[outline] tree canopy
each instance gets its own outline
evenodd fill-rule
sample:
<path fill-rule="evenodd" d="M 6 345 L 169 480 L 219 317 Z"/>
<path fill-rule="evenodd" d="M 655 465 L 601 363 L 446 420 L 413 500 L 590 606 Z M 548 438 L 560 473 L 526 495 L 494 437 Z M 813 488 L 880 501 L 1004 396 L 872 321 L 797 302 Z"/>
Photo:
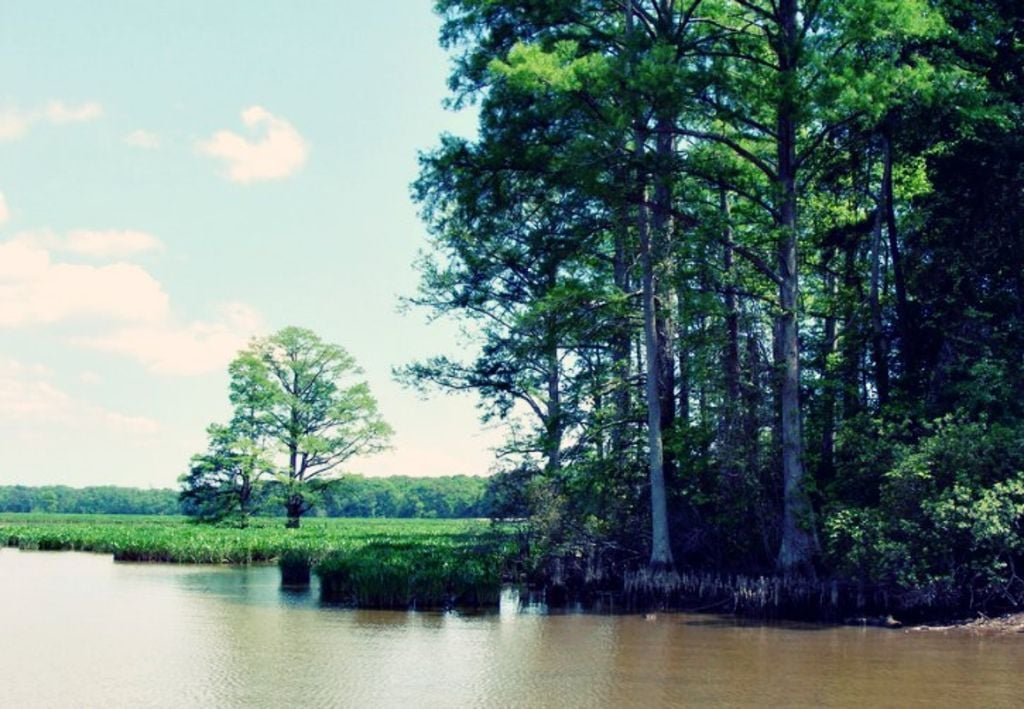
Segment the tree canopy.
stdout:
<path fill-rule="evenodd" d="M 693 0 L 565 1 L 441 0 L 442 44 L 453 53 L 452 102 L 479 104 L 479 133 L 473 140 L 446 136 L 423 157 L 414 192 L 432 236 L 415 304 L 465 323 L 477 350 L 464 360 L 441 356 L 412 364 L 401 373 L 421 385 L 478 392 L 485 416 L 509 421 L 505 499 L 531 514 L 535 542 L 555 558 L 604 548 L 670 577 L 678 566 L 843 578 L 953 602 L 998 598 L 1024 601 L 1024 583 L 1012 570 L 1023 561 L 1022 458 L 1013 438 L 1024 431 L 1022 196 L 1023 61 L 1021 7 L 1005 0 Z"/>
<path fill-rule="evenodd" d="M 268 488 L 283 500 L 289 527 L 299 527 L 301 517 L 321 500 L 326 489 L 336 480 L 341 465 L 353 457 L 377 452 L 386 447 L 392 431 L 378 412 L 377 404 L 352 357 L 342 347 L 324 342 L 312 331 L 290 326 L 273 335 L 256 339 L 229 364 L 232 418 L 228 425 L 211 425 L 209 451 L 194 457 L 191 472 L 182 478 L 182 499 L 195 505 L 201 515 L 220 518 L 235 513 L 243 527 L 262 481 L 274 484 Z"/>

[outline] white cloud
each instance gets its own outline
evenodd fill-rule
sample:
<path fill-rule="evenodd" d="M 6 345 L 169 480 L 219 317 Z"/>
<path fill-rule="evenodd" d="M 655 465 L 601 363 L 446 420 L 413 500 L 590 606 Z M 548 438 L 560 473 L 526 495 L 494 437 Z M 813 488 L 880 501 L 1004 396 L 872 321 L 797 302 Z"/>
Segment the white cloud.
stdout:
<path fill-rule="evenodd" d="M 62 236 L 50 230 L 41 230 L 22 232 L 15 235 L 13 241 L 53 252 L 68 253 L 97 260 L 107 260 L 128 258 L 149 252 L 162 252 L 165 246 L 157 237 L 139 230 L 115 230 L 73 229 Z"/>
<path fill-rule="evenodd" d="M 110 258 L 125 257 L 152 251 L 162 251 L 164 247 L 162 242 L 151 234 L 136 230 L 96 230 L 79 229 L 68 232 L 63 250 L 79 255 L 102 258 Z"/>
<path fill-rule="evenodd" d="M 104 335 L 74 338 L 71 343 L 81 347 L 122 355 L 138 360 L 148 369 L 156 374 L 187 376 L 223 370 L 252 337 L 264 328 L 262 320 L 256 311 L 241 302 L 223 305 L 212 322 L 199 321 L 176 323 L 170 320 L 151 324 L 121 328 Z"/>
<path fill-rule="evenodd" d="M 9 358 L 0 358 L 0 423 L 5 429 L 22 428 L 31 431 L 40 427 L 52 428 L 57 427 L 90 430 L 100 429 L 120 434 L 148 436 L 158 432 L 161 426 L 155 421 L 146 417 L 128 415 L 76 399 L 58 387 L 54 382 L 53 373 L 45 367 L 23 363 Z"/>
<path fill-rule="evenodd" d="M 58 125 L 91 121 L 100 117 L 103 113 L 102 107 L 98 102 L 88 101 L 78 105 L 70 105 L 58 100 L 51 100 L 44 108 L 26 111 L 10 106 L 0 109 L 0 141 L 16 140 L 24 136 L 33 124 L 41 122 Z"/>
<path fill-rule="evenodd" d="M 8 206 L 4 194 L 0 191 L 0 226 L 6 223 L 10 218 L 10 214 Z"/>
<path fill-rule="evenodd" d="M 37 245 L 16 240 L 0 244 L 0 327 L 8 327 L 52 323 L 75 318 L 92 317 L 133 322 L 153 322 L 165 319 L 169 312 L 168 298 L 160 283 L 141 267 L 132 264 L 116 263 L 99 266 L 59 263 L 53 263 L 47 250 Z"/>
<path fill-rule="evenodd" d="M 193 375 L 222 370 L 251 337 L 264 328 L 259 314 L 245 303 L 231 303 L 221 306 L 212 320 L 185 321 L 175 317 L 163 286 L 141 266 L 120 262 L 101 265 L 73 264 L 54 261 L 47 246 L 86 255 L 114 256 L 160 246 L 159 242 L 140 232 L 105 232 L 73 231 L 63 238 L 48 232 L 26 233 L 0 245 L 0 328 L 46 325 L 73 320 L 106 320 L 110 329 L 70 338 L 72 345 L 133 358 L 155 374 Z"/>
<path fill-rule="evenodd" d="M 23 136 L 29 128 L 30 120 L 28 116 L 14 109 L 8 108 L 0 111 L 0 141 L 6 141 L 15 140 Z"/>
<path fill-rule="evenodd" d="M 227 169 L 226 176 L 229 180 L 241 183 L 282 178 L 292 175 L 303 166 L 308 156 L 309 146 L 288 120 L 276 117 L 260 106 L 251 106 L 241 112 L 242 122 L 250 129 L 264 128 L 263 137 L 251 140 L 231 131 L 223 130 L 216 133 L 209 139 L 198 144 L 201 152 L 225 161 Z"/>
<path fill-rule="evenodd" d="M 59 124 L 83 122 L 93 120 L 101 116 L 103 111 L 99 103 L 90 101 L 77 106 L 69 105 L 57 100 L 52 100 L 39 114 L 42 118 L 53 124 Z"/>
<path fill-rule="evenodd" d="M 151 132 L 139 129 L 124 136 L 123 141 L 130 146 L 152 150 L 158 149 L 161 145 L 161 141 L 159 136 Z"/>

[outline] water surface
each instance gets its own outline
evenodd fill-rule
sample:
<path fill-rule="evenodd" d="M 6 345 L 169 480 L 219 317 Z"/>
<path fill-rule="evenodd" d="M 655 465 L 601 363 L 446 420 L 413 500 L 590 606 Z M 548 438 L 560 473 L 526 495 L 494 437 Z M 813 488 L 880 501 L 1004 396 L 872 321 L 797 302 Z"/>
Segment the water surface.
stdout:
<path fill-rule="evenodd" d="M 814 706 L 1021 706 L 1024 702 L 1024 637 L 984 637 L 862 628 L 751 625 L 720 617 L 661 614 L 651 620 L 635 616 L 543 615 L 506 603 L 499 612 L 479 614 L 377 612 L 320 607 L 315 592 L 281 592 L 277 569 L 114 563 L 109 556 L 63 552 L 25 552 L 0 548 L 0 707 L 537 707 Z"/>

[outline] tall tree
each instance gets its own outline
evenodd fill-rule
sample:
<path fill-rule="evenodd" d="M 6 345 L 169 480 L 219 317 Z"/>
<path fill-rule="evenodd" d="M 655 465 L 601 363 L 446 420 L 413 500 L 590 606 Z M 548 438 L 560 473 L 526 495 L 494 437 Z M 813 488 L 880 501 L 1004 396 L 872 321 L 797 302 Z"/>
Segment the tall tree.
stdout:
<path fill-rule="evenodd" d="M 254 340 L 231 364 L 232 394 L 245 390 L 245 399 L 255 402 L 254 414 L 260 428 L 280 451 L 274 475 L 283 491 L 288 528 L 298 528 L 302 515 L 314 506 L 337 473 L 339 466 L 354 456 L 374 453 L 386 448 L 392 430 L 378 412 L 377 404 L 366 382 L 357 380 L 361 372 L 354 360 L 342 347 L 324 342 L 312 331 L 295 327 L 288 327 L 271 336 Z"/>
<path fill-rule="evenodd" d="M 720 41 L 709 53 L 711 82 L 704 100 L 710 110 L 707 127 L 684 127 L 681 134 L 720 145 L 751 166 L 761 181 L 751 196 L 765 211 L 773 228 L 774 267 L 764 258 L 752 261 L 777 288 L 775 331 L 783 489 L 782 531 L 777 563 L 781 572 L 812 572 L 818 543 L 804 460 L 800 359 L 801 275 L 800 243 L 807 235 L 799 220 L 799 203 L 809 195 L 815 170 L 820 169 L 822 146 L 851 122 L 879 116 L 900 80 L 908 81 L 908 64 L 896 56 L 872 56 L 869 64 L 865 49 L 881 36 L 898 38 L 928 33 L 934 26 L 934 14 L 925 3 L 910 0 L 897 4 L 868 0 L 853 5 L 837 1 L 753 0 L 725 4 L 723 14 L 711 20 L 721 30 Z"/>
<path fill-rule="evenodd" d="M 430 218 L 449 225 L 436 271 L 426 271 L 436 302 L 506 323 L 481 334 L 482 356 L 448 383 L 478 390 L 492 407 L 516 393 L 537 403 L 538 440 L 562 440 L 544 454 L 566 482 L 646 461 L 647 484 L 633 489 L 652 569 L 707 560 L 812 575 L 821 562 L 821 514 L 833 520 L 831 504 L 857 485 L 848 460 L 850 437 L 871 418 L 950 407 L 915 404 L 910 389 L 930 377 L 933 399 L 955 396 L 952 382 L 972 381 L 988 333 L 1012 341 L 1018 330 L 1003 323 L 1018 293 L 995 262 L 1016 263 L 1010 238 L 1013 208 L 971 217 L 1001 255 L 989 263 L 977 247 L 975 264 L 952 246 L 954 162 L 1019 119 L 1014 100 L 1019 24 L 1008 3 L 912 0 L 567 0 L 555 3 L 443 0 L 444 42 L 458 51 L 452 83 L 456 103 L 480 99 L 481 134 L 425 173 L 421 184 L 446 197 Z M 709 550 L 732 529 L 725 516 L 754 512 L 756 534 L 724 555 Z M 938 294 L 955 288 L 985 308 L 960 316 Z M 1012 204 L 1017 177 L 1002 162 L 999 194 Z M 986 367 L 1013 370 L 1000 343 L 998 358 L 984 353 Z M 959 38 L 946 34 L 937 9 L 962 30 Z M 523 275 L 547 286 L 508 290 Z M 600 335 L 579 325 L 585 316 L 607 328 Z M 877 478 L 863 486 L 868 503 L 878 492 Z M 504 248 L 509 233 L 517 234 L 516 249 Z M 942 332 L 944 322 L 957 322 L 962 330 Z M 943 195 L 928 194 L 935 178 Z M 574 495 L 595 489 L 565 486 Z"/>

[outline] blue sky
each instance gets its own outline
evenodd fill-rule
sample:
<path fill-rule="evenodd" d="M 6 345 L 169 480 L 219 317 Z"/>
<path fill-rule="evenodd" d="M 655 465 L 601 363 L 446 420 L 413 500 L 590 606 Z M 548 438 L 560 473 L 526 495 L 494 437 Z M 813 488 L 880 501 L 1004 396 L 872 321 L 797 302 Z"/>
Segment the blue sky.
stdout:
<path fill-rule="evenodd" d="M 418 278 L 411 265 L 427 238 L 409 196 L 418 151 L 433 147 L 443 131 L 472 134 L 475 116 L 443 110 L 449 59 L 437 45 L 438 22 L 428 1 L 396 0 L 377 2 L 88 2 L 25 0 L 0 7 L 0 483 L 171 486 L 204 442 L 204 426 L 227 416 L 225 364 L 248 338 L 292 324 L 306 326 L 355 355 L 396 432 L 394 451 L 352 463 L 351 470 L 369 475 L 487 473 L 498 434 L 480 427 L 472 398 L 437 396 L 425 401 L 390 380 L 391 367 L 431 354 L 458 351 L 457 328 L 448 324 L 427 324 L 423 313 L 398 314 L 398 297 L 414 292 Z"/>

